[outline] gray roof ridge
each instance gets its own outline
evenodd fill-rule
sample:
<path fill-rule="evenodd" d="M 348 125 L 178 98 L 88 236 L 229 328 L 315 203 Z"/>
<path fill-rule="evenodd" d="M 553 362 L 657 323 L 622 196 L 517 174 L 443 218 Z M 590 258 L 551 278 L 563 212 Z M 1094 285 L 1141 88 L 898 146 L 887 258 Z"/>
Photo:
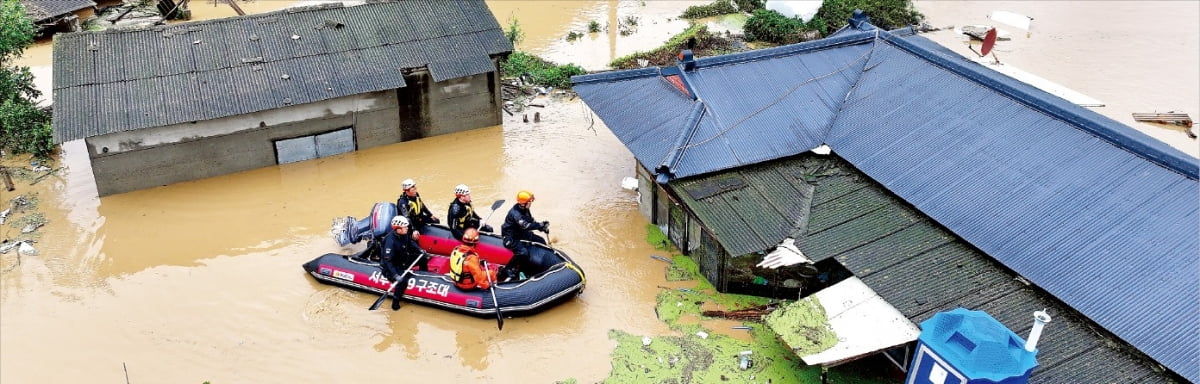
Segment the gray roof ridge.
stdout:
<path fill-rule="evenodd" d="M 705 102 L 701 99 L 697 99 L 688 119 L 676 139 L 674 147 L 668 152 L 660 164 L 654 170 L 658 175 L 657 183 L 664 184 L 673 177 L 674 170 L 698 129 L 704 115 L 708 108 Z"/>
<path fill-rule="evenodd" d="M 137 77 L 133 77 L 111 82 L 95 82 L 78 84 L 66 87 L 62 87 L 54 88 L 54 90 L 67 89 L 103 84 L 112 84 L 156 78 L 175 76 L 183 74 L 199 74 L 231 69 L 246 65 L 269 63 L 304 58 L 322 56 L 327 56 L 333 53 L 343 53 L 356 52 L 385 47 L 412 43 L 415 41 L 424 41 L 471 34 L 477 33 L 481 31 L 472 31 L 449 34 L 444 36 L 394 43 L 386 43 L 338 51 L 324 52 L 284 57 L 278 59 L 247 62 L 243 61 L 240 65 L 223 66 L 209 69 L 198 70 L 191 70 L 173 74 Z M 424 66 L 411 68 L 418 68 L 427 67 L 429 63 Z"/>
<path fill-rule="evenodd" d="M 834 114 L 826 126 L 821 134 L 821 143 L 825 144 L 833 128 L 841 117 L 845 106 L 851 95 L 856 89 L 861 80 L 870 69 L 868 66 L 874 56 L 875 49 L 879 46 L 879 33 L 881 30 L 876 29 L 871 32 L 874 37 L 872 40 L 872 46 L 866 55 L 866 59 L 863 62 L 862 69 L 858 71 L 853 83 L 852 83 L 841 101 L 839 101 Z"/>
<path fill-rule="evenodd" d="M 880 39 L 891 45 L 916 56 L 932 64 L 964 77 L 986 88 L 993 90 L 1046 115 L 1063 121 L 1102 140 L 1131 153 L 1182 175 L 1192 180 L 1197 180 L 1200 175 L 1200 159 L 1193 158 L 1182 152 L 1114 120 L 1089 110 L 1081 111 L 1068 101 L 1045 97 L 1032 91 L 1038 90 L 1031 86 L 978 66 L 951 60 L 901 37 L 884 31 L 880 31 Z"/>
<path fill-rule="evenodd" d="M 815 40 L 796 44 L 782 46 L 700 58 L 696 58 L 696 68 L 712 67 L 739 64 L 753 61 L 783 57 L 814 52 L 829 49 L 852 45 L 856 45 L 870 42 L 876 39 L 876 31 L 863 31 L 842 36 Z"/>
<path fill-rule="evenodd" d="M 635 69 L 606 71 L 588 74 L 572 76 L 570 79 L 573 85 L 588 83 L 607 82 L 629 80 L 653 76 L 660 76 L 662 71 L 661 67 L 646 67 Z"/>

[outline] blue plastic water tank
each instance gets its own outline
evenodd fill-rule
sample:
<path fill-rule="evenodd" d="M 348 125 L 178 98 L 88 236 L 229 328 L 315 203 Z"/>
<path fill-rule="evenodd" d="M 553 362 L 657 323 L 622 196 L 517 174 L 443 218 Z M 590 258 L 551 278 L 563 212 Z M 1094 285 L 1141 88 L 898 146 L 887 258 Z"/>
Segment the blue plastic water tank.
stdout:
<path fill-rule="evenodd" d="M 922 332 L 919 336 L 916 351 L 906 380 L 906 384 L 951 384 L 1000 383 L 1004 384 L 1027 383 L 1032 370 L 1037 366 L 1036 358 L 1037 350 L 1030 352 L 1024 349 L 1025 340 L 985 312 L 959 308 L 939 313 L 920 324 Z"/>

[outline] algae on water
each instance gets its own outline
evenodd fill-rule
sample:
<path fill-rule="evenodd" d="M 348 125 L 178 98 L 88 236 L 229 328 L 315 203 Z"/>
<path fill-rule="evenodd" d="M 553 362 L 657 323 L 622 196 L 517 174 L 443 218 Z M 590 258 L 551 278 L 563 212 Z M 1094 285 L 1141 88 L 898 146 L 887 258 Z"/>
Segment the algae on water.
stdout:
<path fill-rule="evenodd" d="M 657 249 L 662 250 L 671 250 L 671 244 L 665 233 L 657 226 L 651 223 L 652 224 L 647 224 L 647 228 L 646 241 Z"/>
<path fill-rule="evenodd" d="M 818 353 L 834 346 L 838 340 L 836 334 L 829 325 L 824 308 L 815 297 L 811 296 L 799 301 L 794 302 L 774 311 L 765 318 L 766 323 L 799 357 Z"/>

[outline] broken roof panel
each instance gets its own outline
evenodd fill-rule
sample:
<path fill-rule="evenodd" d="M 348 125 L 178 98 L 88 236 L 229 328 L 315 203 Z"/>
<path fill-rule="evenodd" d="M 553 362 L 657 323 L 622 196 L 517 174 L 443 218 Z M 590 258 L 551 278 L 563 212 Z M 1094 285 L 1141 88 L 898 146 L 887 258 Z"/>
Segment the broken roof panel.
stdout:
<path fill-rule="evenodd" d="M 54 54 L 54 137 L 61 142 L 109 133 L 230 116 L 404 86 L 401 68 L 439 67 L 436 81 L 495 70 L 492 56 L 511 53 L 512 47 L 499 28 L 482 0 L 464 0 L 435 5 L 406 2 L 373 3 L 347 8 L 334 4 L 288 9 L 269 13 L 132 30 L 114 30 L 56 35 Z M 170 98 L 170 102 L 129 115 L 108 111 L 115 100 L 96 97 L 91 87 L 105 87 L 102 93 L 111 96 L 122 95 L 121 103 L 137 103 Z M 411 27 L 409 19 L 420 20 L 425 29 Z M 131 57 L 146 58 L 134 64 L 129 63 Z M 174 86 L 185 86 L 184 90 L 168 89 Z"/>
<path fill-rule="evenodd" d="M 25 14 L 35 23 L 86 8 L 95 7 L 96 3 L 90 0 L 19 0 L 25 9 Z"/>

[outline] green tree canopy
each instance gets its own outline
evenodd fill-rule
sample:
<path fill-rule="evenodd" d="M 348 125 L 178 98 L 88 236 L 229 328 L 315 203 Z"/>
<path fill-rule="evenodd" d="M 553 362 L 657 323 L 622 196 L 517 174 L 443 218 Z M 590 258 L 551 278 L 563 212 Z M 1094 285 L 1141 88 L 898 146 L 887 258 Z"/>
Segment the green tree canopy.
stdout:
<path fill-rule="evenodd" d="M 48 157 L 54 150 L 49 114 L 37 106 L 34 100 L 40 96 L 40 92 L 33 86 L 33 77 L 28 68 L 16 65 L 15 61 L 33 41 L 35 27 L 25 14 L 24 8 L 17 0 L 0 0 L 0 149 L 20 153 L 31 153 L 39 157 Z"/>

